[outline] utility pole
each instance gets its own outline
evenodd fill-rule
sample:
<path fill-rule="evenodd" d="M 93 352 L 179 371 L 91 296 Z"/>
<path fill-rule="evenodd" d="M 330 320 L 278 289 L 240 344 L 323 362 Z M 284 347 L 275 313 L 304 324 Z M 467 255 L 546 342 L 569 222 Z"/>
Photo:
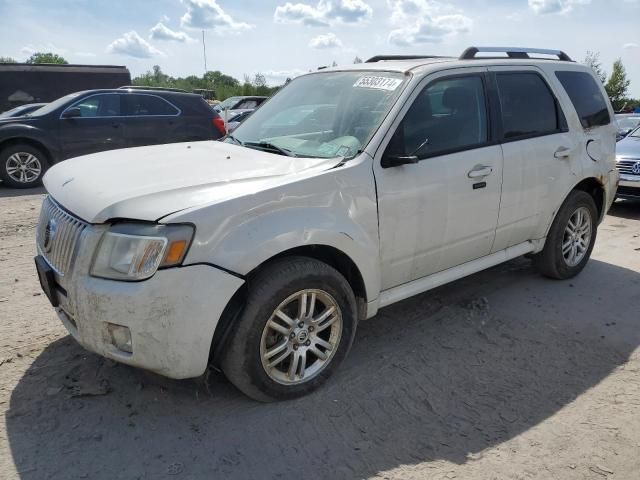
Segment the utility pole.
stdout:
<path fill-rule="evenodd" d="M 204 67 L 205 75 L 207 71 L 206 46 L 205 39 L 205 32 L 206 31 L 202 30 L 202 35 L 203 49 Z"/>

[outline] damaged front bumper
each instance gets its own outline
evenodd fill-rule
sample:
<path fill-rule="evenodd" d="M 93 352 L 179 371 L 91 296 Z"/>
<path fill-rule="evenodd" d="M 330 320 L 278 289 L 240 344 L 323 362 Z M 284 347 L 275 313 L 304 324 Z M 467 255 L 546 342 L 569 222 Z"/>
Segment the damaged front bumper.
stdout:
<path fill-rule="evenodd" d="M 207 366 L 211 344 L 216 325 L 226 305 L 238 288 L 243 284 L 243 280 L 211 266 L 197 265 L 159 271 L 151 278 L 142 282 L 123 282 L 84 276 L 74 282 L 74 288 L 69 294 L 73 296 L 74 312 L 72 316 L 62 305 L 57 308 L 58 315 L 71 335 L 86 349 L 113 360 L 153 371 L 164 376 L 177 379 L 195 377 L 203 374 Z M 123 338 L 127 334 L 130 340 L 127 345 Z"/>

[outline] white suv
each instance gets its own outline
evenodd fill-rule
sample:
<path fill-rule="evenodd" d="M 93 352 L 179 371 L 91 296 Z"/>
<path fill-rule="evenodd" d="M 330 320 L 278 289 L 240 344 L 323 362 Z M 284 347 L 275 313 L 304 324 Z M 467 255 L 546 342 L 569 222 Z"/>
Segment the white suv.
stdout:
<path fill-rule="evenodd" d="M 68 331 L 83 347 L 109 358 L 175 378 L 200 377 L 209 365 L 218 366 L 245 394 L 262 401 L 289 399 L 308 393 L 324 382 L 348 354 L 359 321 L 374 316 L 379 308 L 528 253 L 540 271 L 550 278 L 566 279 L 582 271 L 594 245 L 597 226 L 614 199 L 618 177 L 615 161 L 616 130 L 611 107 L 600 83 L 589 68 L 573 62 L 560 50 L 469 48 L 458 58 L 414 57 L 374 57 L 370 62 L 314 72 L 294 79 L 224 140 L 114 150 L 66 161 L 51 168 L 43 180 L 48 191 L 37 232 L 37 266 L 42 285 Z"/>

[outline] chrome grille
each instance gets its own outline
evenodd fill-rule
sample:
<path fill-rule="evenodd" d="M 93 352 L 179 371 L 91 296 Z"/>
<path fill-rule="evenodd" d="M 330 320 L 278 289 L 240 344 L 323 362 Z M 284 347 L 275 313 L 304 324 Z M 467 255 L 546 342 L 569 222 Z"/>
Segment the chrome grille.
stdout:
<path fill-rule="evenodd" d="M 59 275 L 63 275 L 69 271 L 77 243 L 84 229 L 89 225 L 66 212 L 47 195 L 43 203 L 36 234 L 38 253 L 44 256 L 47 261 Z"/>
<path fill-rule="evenodd" d="M 617 161 L 617 167 L 619 172 L 623 174 L 632 175 L 639 175 L 633 172 L 632 168 L 636 163 L 640 163 L 640 159 L 621 159 Z"/>

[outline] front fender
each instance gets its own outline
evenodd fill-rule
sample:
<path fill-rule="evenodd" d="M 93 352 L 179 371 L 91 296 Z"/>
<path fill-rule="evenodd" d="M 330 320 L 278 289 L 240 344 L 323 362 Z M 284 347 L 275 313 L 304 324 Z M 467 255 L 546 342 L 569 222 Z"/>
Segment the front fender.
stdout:
<path fill-rule="evenodd" d="M 380 286 L 379 238 L 375 189 L 370 166 L 364 161 L 353 165 L 343 166 L 250 195 L 191 211 L 175 214 L 163 220 L 169 222 L 190 222 L 196 225 L 196 236 L 184 263 L 210 263 L 244 276 L 269 259 L 290 249 L 314 245 L 330 246 L 347 255 L 359 270 L 364 281 L 368 302 L 378 297 Z"/>
<path fill-rule="evenodd" d="M 0 145 L 8 141 L 13 142 L 23 140 L 30 142 L 39 144 L 50 156 L 54 164 L 59 160 L 59 150 L 52 140 L 50 135 L 42 129 L 27 123 L 10 123 L 8 124 L 0 125 Z"/>

